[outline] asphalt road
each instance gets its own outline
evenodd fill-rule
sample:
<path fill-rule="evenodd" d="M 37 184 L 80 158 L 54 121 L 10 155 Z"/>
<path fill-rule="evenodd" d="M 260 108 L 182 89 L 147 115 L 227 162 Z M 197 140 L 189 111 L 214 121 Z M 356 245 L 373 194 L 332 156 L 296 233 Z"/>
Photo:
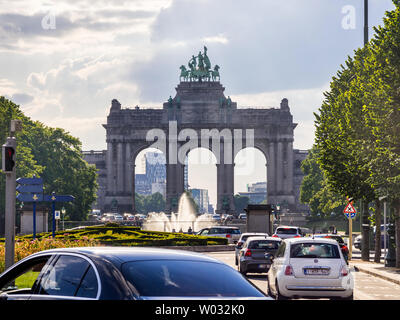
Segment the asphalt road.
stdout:
<path fill-rule="evenodd" d="M 355 300 L 400 300 L 400 285 L 372 276 L 362 272 L 357 272 L 353 270 L 355 286 L 354 295 Z M 213 257 L 231 266 L 232 268 L 237 269 L 234 263 L 234 254 L 233 250 L 228 252 L 215 252 L 203 253 Z M 267 287 L 267 281 L 266 274 L 248 274 L 247 278 L 262 291 L 266 293 Z"/>

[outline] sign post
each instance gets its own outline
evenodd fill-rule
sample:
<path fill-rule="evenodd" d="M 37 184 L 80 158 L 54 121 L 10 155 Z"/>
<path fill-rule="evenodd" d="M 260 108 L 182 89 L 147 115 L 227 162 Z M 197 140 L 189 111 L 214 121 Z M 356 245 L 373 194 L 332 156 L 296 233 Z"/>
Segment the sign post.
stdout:
<path fill-rule="evenodd" d="M 352 248 L 353 244 L 352 233 L 352 221 L 356 216 L 357 211 L 356 210 L 352 203 L 354 202 L 352 201 L 348 203 L 343 212 L 345 214 L 349 221 L 349 253 L 348 260 L 351 260 L 352 258 Z"/>
<path fill-rule="evenodd" d="M 33 224 L 33 241 L 36 237 L 36 209 L 37 201 L 41 201 L 43 192 L 43 182 L 42 178 L 37 178 L 34 176 L 31 178 L 19 178 L 15 181 L 18 185 L 16 189 L 19 193 L 17 197 L 18 200 L 24 202 L 32 202 Z"/>

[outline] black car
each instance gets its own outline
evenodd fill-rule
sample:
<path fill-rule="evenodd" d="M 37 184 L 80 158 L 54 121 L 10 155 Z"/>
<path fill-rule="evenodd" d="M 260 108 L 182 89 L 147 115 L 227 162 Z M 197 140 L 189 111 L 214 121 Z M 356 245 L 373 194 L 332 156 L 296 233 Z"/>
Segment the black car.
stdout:
<path fill-rule="evenodd" d="M 81 248 L 72 248 L 52 249 L 33 254 L 13 265 L 0 275 L 0 300 L 60 300 L 64 299 L 75 300 L 124 300 L 147 299 L 164 299 L 173 297 L 177 299 L 217 299 L 221 298 L 238 299 L 248 298 L 253 299 L 268 299 L 265 295 L 231 267 L 217 260 L 202 254 L 179 250 L 174 250 L 150 248 L 114 247 L 83 247 Z"/>

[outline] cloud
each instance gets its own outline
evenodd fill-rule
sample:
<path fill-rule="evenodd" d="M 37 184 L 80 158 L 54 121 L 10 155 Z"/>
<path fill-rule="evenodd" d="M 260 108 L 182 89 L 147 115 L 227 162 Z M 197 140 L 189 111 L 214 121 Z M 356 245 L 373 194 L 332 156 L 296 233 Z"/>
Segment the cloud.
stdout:
<path fill-rule="evenodd" d="M 26 104 L 31 102 L 32 100 L 33 102 L 34 97 L 31 95 L 23 93 L 14 93 L 11 98 L 12 101 L 17 104 Z"/>

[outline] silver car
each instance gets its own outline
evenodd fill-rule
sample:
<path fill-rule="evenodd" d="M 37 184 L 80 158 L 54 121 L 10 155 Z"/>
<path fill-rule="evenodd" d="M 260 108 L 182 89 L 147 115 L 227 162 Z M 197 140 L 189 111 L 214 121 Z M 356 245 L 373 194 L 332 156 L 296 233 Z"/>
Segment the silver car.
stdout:
<path fill-rule="evenodd" d="M 266 233 L 260 233 L 252 232 L 254 233 L 249 232 L 247 233 L 242 233 L 235 247 L 235 265 L 238 265 L 239 257 L 240 250 L 242 249 L 244 244 L 249 237 L 258 236 L 268 237 L 269 235 Z"/>
<path fill-rule="evenodd" d="M 267 260 L 266 254 L 274 255 L 278 249 L 282 240 L 277 238 L 257 236 L 258 237 L 250 237 L 248 238 L 240 251 L 239 255 L 238 268 L 239 272 L 245 275 L 249 272 L 256 273 L 262 273 L 268 272 L 271 264 L 271 260 Z"/>
<path fill-rule="evenodd" d="M 286 226 L 278 226 L 275 231 L 275 233 L 271 236 L 280 238 L 282 239 L 295 238 L 303 237 L 303 235 L 302 231 L 300 227 Z"/>

